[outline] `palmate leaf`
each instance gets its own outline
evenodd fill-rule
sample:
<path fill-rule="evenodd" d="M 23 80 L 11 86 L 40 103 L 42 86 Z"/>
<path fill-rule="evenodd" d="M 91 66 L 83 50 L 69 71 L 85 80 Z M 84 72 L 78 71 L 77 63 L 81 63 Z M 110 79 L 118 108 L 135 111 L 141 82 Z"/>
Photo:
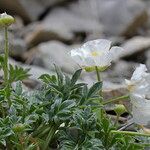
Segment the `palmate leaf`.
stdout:
<path fill-rule="evenodd" d="M 23 69 L 22 67 L 14 66 L 10 65 L 9 74 L 10 74 L 9 79 L 10 83 L 15 82 L 21 80 L 23 80 L 29 77 L 30 75 L 28 73 L 30 69 Z"/>

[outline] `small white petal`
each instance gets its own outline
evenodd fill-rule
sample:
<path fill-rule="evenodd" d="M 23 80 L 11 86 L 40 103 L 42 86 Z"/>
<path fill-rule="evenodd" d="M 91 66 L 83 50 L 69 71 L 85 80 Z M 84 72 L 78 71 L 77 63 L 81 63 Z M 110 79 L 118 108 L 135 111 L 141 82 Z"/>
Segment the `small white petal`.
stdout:
<path fill-rule="evenodd" d="M 100 40 L 96 40 L 90 41 L 88 42 L 83 45 L 83 48 L 88 49 L 90 50 L 88 51 L 99 51 L 104 53 L 108 51 L 109 50 L 111 45 L 111 41 L 103 39 L 98 39 Z"/>
<path fill-rule="evenodd" d="M 126 80 L 126 83 L 128 87 L 133 86 L 131 91 L 130 89 L 130 96 L 132 107 L 132 113 L 134 122 L 138 124 L 144 125 L 148 125 L 150 122 L 150 73 L 146 73 L 147 69 L 145 65 L 142 64 L 138 67 L 137 67 L 133 74 L 131 80 Z"/>
<path fill-rule="evenodd" d="M 81 66 L 82 65 L 89 67 L 97 66 L 101 67 L 105 67 L 111 65 L 111 61 L 115 58 L 116 58 L 117 54 L 116 53 L 122 48 L 116 47 L 115 47 L 111 49 L 113 51 L 110 51 L 111 43 L 111 41 L 103 39 L 97 39 L 99 40 L 90 41 L 86 43 L 81 47 L 79 49 L 73 50 L 71 52 L 71 56 L 75 59 L 78 64 L 79 62 Z M 80 60 L 79 58 L 80 55 Z M 77 56 L 79 57 L 76 57 Z"/>
<path fill-rule="evenodd" d="M 136 80 L 134 81 L 139 80 L 143 79 L 141 78 L 147 75 L 146 70 L 147 72 L 147 69 L 145 65 L 144 64 L 140 64 L 140 66 L 136 68 L 136 69 L 133 74 L 131 80 Z"/>

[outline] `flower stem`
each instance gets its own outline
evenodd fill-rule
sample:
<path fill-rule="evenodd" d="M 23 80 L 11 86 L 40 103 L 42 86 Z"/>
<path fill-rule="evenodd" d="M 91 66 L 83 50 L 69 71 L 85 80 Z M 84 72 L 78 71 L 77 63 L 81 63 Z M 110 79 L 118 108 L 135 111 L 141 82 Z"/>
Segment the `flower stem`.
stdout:
<path fill-rule="evenodd" d="M 116 120 L 115 121 L 114 126 L 117 126 L 119 121 L 119 117 L 121 117 L 117 114 Z"/>
<path fill-rule="evenodd" d="M 6 98 L 8 101 L 9 108 L 11 106 L 10 93 L 9 77 L 8 68 L 8 58 L 9 54 L 8 43 L 8 27 L 6 26 L 4 27 L 5 35 L 5 41 L 4 56 L 4 65 L 3 69 L 4 73 L 4 83 L 6 91 Z"/>
<path fill-rule="evenodd" d="M 125 134 L 133 136 L 145 136 L 150 137 L 150 134 L 141 133 L 137 132 L 127 131 L 120 131 L 112 130 L 111 133 L 115 133 L 118 134 L 116 133 L 121 134 Z"/>
<path fill-rule="evenodd" d="M 95 66 L 96 73 L 97 77 L 97 79 L 100 83 L 101 80 L 99 71 L 97 66 Z"/>
<path fill-rule="evenodd" d="M 103 101 L 103 105 L 110 104 L 108 103 L 112 103 L 122 100 L 127 100 L 129 97 L 129 95 L 126 95 L 122 96 L 114 98 L 107 100 L 104 102 Z"/>
<path fill-rule="evenodd" d="M 7 86 L 8 82 L 8 31 L 6 30 L 8 30 L 6 26 L 5 29 L 5 46 L 4 53 L 5 51 L 4 62 L 4 78 L 5 86 Z"/>

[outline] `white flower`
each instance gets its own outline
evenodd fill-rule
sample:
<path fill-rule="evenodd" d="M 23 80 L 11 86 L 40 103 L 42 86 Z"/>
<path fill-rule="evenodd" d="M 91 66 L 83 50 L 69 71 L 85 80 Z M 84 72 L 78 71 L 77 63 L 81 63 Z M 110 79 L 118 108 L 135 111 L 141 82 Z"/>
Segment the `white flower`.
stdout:
<path fill-rule="evenodd" d="M 150 125 L 150 73 L 147 73 L 147 69 L 145 65 L 141 64 L 140 65 L 140 66 L 136 68 L 136 69 L 133 74 L 131 78 L 131 80 L 126 80 L 126 83 L 130 92 L 130 96 L 132 107 L 132 113 L 134 122 L 141 125 Z"/>
<path fill-rule="evenodd" d="M 90 41 L 84 44 L 84 45 L 77 49 L 73 49 L 71 52 L 71 57 L 81 66 L 85 68 L 86 67 L 94 67 L 96 66 L 100 68 L 104 68 L 110 66 L 112 61 L 118 58 L 118 56 L 122 51 L 123 49 L 120 47 L 116 47 L 118 46 L 111 47 L 111 41 L 103 39 L 97 39 L 99 40 Z"/>
<path fill-rule="evenodd" d="M 133 94 L 134 93 L 140 94 L 141 95 L 145 93 L 145 92 L 150 90 L 150 73 L 147 73 L 147 69 L 145 65 L 144 64 L 140 64 L 140 66 L 136 68 L 136 69 L 133 74 L 131 78 L 131 80 L 125 80 L 125 81 L 127 85 L 128 90 Z"/>

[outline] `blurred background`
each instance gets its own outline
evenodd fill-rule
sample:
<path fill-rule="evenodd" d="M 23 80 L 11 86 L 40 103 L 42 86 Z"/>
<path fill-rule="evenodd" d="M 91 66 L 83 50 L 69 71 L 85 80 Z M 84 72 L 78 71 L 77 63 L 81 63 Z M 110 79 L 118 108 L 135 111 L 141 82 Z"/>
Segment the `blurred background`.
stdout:
<path fill-rule="evenodd" d="M 0 13 L 6 12 L 14 16 L 16 20 L 15 24 L 10 27 L 10 62 L 25 67 L 31 67 L 30 73 L 33 74 L 29 83 L 27 84 L 31 87 L 36 87 L 38 83 L 36 79 L 43 73 L 53 73 L 54 71 L 53 63 L 54 63 L 61 67 L 66 74 L 70 74 L 78 68 L 78 66 L 70 57 L 68 53 L 71 49 L 79 46 L 86 41 L 101 38 L 110 39 L 114 45 L 122 46 L 125 50 L 115 63 L 102 75 L 105 82 L 104 87 L 110 93 L 114 95 L 118 92 L 122 94 L 125 90 L 124 85 L 124 78 L 130 78 L 135 67 L 140 63 L 145 63 L 150 70 L 150 0 L 0 0 Z M 95 80 L 95 76 L 92 73 L 88 74 L 84 72 L 82 78 L 85 81 L 90 84 Z M 3 34 L 1 30 L 0 39 L 1 46 L 3 42 Z"/>

